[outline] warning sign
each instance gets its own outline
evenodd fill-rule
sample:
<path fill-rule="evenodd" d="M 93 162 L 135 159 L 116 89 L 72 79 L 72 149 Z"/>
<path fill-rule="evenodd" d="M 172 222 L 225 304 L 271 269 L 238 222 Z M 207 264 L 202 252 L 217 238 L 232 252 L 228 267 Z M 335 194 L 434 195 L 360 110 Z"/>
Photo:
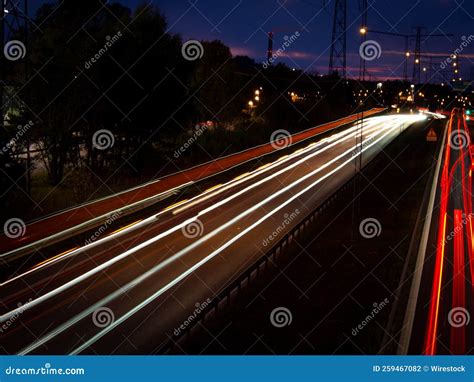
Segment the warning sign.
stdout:
<path fill-rule="evenodd" d="M 437 140 L 437 135 L 433 128 L 431 128 L 428 132 L 427 137 L 426 135 L 426 140 L 429 142 L 436 142 Z"/>

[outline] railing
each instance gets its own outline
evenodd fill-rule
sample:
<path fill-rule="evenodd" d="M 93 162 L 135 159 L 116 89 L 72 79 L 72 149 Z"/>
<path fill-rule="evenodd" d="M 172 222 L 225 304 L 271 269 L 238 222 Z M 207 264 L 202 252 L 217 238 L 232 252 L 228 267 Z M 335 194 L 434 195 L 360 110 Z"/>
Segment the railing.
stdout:
<path fill-rule="evenodd" d="M 308 215 L 279 241 L 264 255 L 259 259 L 244 272 L 227 286 L 222 289 L 200 313 L 198 316 L 176 335 L 169 335 L 169 340 L 157 351 L 160 353 L 171 353 L 178 343 L 187 341 L 191 336 L 194 328 L 199 324 L 203 324 L 211 318 L 216 317 L 219 311 L 230 305 L 231 301 L 239 296 L 244 288 L 249 286 L 251 282 L 256 280 L 259 276 L 261 272 L 265 271 L 271 264 L 276 264 L 278 259 L 282 254 L 284 249 L 288 247 L 295 239 L 301 235 L 305 228 L 315 221 L 318 216 L 331 204 L 339 197 L 340 193 L 348 188 L 355 181 L 357 175 L 343 185 L 314 211 Z"/>

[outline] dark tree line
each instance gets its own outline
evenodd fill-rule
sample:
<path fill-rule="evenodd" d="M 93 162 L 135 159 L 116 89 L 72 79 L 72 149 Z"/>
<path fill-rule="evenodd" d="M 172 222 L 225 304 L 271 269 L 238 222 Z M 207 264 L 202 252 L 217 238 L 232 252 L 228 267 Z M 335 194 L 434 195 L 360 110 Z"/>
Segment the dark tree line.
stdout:
<path fill-rule="evenodd" d="M 99 177 L 106 183 L 115 179 L 136 177 L 137 182 L 244 148 L 268 141 L 271 131 L 281 127 L 294 131 L 334 117 L 334 109 L 346 114 L 345 100 L 338 95 L 333 80 L 326 83 L 318 77 L 294 71 L 282 64 L 263 70 L 261 65 L 247 57 L 233 57 L 229 48 L 219 41 L 202 41 L 203 56 L 195 61 L 186 60 L 182 53 L 183 40 L 178 35 L 168 32 L 165 17 L 158 9 L 145 5 L 132 10 L 118 3 L 102 4 L 96 0 L 67 0 L 43 5 L 33 18 L 25 58 L 8 64 L 6 81 L 8 91 L 4 92 L 4 112 L 7 116 L 0 137 L 3 148 L 15 135 L 19 126 L 33 120 L 34 126 L 0 157 L 0 165 L 4 174 L 1 187 L 4 191 L 10 188 L 12 179 L 19 179 L 25 168 L 25 149 L 33 147 L 46 171 L 50 185 L 57 186 L 73 171 L 72 179 L 85 194 L 76 196 L 78 201 L 88 198 Z M 177 161 L 171 153 L 192 135 L 195 125 L 212 120 L 211 128 Z M 102 129 L 110 131 L 114 138 L 114 145 L 104 150 L 97 150 L 93 144 L 93 134 Z M 248 102 L 262 86 L 261 100 L 249 109 Z M 302 95 L 296 103 L 290 95 L 291 90 Z"/>

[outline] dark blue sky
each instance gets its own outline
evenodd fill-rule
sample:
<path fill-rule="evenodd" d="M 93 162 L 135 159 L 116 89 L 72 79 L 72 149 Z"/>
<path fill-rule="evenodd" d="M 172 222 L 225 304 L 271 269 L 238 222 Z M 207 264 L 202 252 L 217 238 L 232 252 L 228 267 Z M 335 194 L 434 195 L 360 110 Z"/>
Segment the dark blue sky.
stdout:
<path fill-rule="evenodd" d="M 323 8 L 323 0 L 156 0 L 152 2 L 165 14 L 171 32 L 180 34 L 184 40 L 191 39 L 210 40 L 219 39 L 232 48 L 232 53 L 248 55 L 260 62 L 264 61 L 267 44 L 266 31 L 275 30 L 274 50 L 278 49 L 284 41 L 284 37 L 299 31 L 301 35 L 287 50 L 285 56 L 277 59 L 292 66 L 313 72 L 317 71 L 323 73 L 327 71 L 332 24 L 331 20 L 334 7 L 334 0 L 326 0 L 327 8 Z M 439 62 L 443 61 L 448 55 L 461 46 L 463 36 L 474 35 L 474 0 L 369 0 L 369 28 L 400 33 L 413 33 L 412 27 L 419 25 L 434 33 L 453 33 L 455 37 L 430 38 L 423 43 L 423 51 L 440 57 Z M 404 42 L 402 38 L 398 38 L 369 34 L 367 38 L 378 41 L 382 49 L 381 58 L 367 63 L 368 70 L 375 78 L 394 78 L 401 77 L 403 72 Z M 360 23 L 359 18 L 358 0 L 348 0 L 348 74 L 358 76 L 360 42 L 358 32 Z M 474 65 L 474 42 L 463 50 L 462 75 L 466 76 Z M 144 1 L 122 0 L 121 2 L 132 8 Z M 32 0 L 33 6 L 42 0 Z M 410 64 L 410 75 L 413 68 Z"/>
<path fill-rule="evenodd" d="M 301 35 L 288 50 L 288 56 L 280 59 L 289 65 L 312 71 L 326 72 L 328 63 L 331 34 L 331 20 L 335 0 L 327 0 L 327 9 L 322 8 L 323 0 L 198 0 L 193 7 L 190 1 L 162 0 L 156 3 L 167 18 L 171 31 L 182 35 L 183 39 L 220 39 L 232 48 L 234 54 L 246 54 L 259 61 L 264 61 L 267 41 L 265 32 L 275 29 L 275 49 L 282 45 L 284 36 L 288 36 L 300 29 Z M 463 1 L 447 0 L 369 0 L 372 4 L 369 11 L 369 25 L 371 29 L 405 33 L 414 33 L 412 27 L 419 25 L 437 33 L 455 33 L 455 38 L 433 38 L 426 40 L 423 46 L 424 51 L 438 54 L 441 61 L 462 44 L 462 36 L 474 35 L 474 1 Z M 369 38 L 379 42 L 383 51 L 381 58 L 367 64 L 370 73 L 378 77 L 400 77 L 403 72 L 402 66 L 404 45 L 404 39 L 369 34 Z M 349 72 L 356 76 L 359 64 L 358 50 L 360 43 L 358 32 L 360 23 L 359 18 L 358 0 L 349 0 L 348 25 L 352 24 L 348 32 L 348 49 Z M 464 50 L 463 71 L 465 76 L 474 64 L 474 43 Z"/>

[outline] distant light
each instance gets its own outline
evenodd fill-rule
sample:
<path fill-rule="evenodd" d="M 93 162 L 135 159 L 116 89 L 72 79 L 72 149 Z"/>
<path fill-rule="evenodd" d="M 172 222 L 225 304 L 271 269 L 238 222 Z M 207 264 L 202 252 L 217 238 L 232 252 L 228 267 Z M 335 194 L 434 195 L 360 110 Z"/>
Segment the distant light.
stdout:
<path fill-rule="evenodd" d="M 415 61 L 416 64 L 419 64 L 420 62 L 419 58 L 418 60 L 417 58 Z"/>
<path fill-rule="evenodd" d="M 252 107 L 253 106 L 253 102 L 251 99 L 248 103 L 248 105 Z"/>
<path fill-rule="evenodd" d="M 410 57 L 410 52 L 406 52 L 405 56 L 406 54 L 406 57 Z"/>
<path fill-rule="evenodd" d="M 365 27 L 361 27 L 360 30 L 360 34 L 365 35 L 367 32 L 367 28 Z"/>

